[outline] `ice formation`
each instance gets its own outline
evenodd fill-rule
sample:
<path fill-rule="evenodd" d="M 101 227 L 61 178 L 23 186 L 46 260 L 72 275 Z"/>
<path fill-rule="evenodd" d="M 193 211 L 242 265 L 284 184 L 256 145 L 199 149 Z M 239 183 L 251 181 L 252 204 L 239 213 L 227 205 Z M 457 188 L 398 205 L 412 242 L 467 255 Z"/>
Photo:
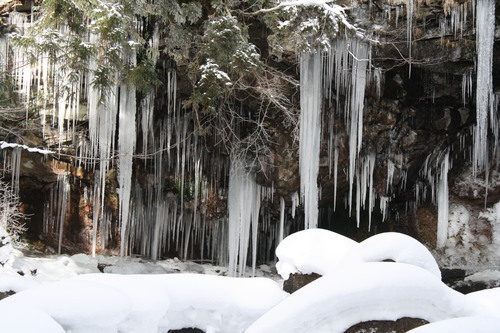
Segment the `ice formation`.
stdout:
<path fill-rule="evenodd" d="M 303 53 L 300 57 L 300 94 L 301 98 L 300 105 L 301 109 L 300 118 L 300 134 L 299 163 L 301 183 L 300 188 L 304 206 L 305 228 L 313 228 L 318 226 L 318 187 L 317 183 L 318 179 L 321 130 L 321 125 L 323 90 L 322 82 L 323 72 L 323 61 L 321 52 L 317 49 L 314 54 Z"/>
<path fill-rule="evenodd" d="M 123 83 L 120 88 L 119 113 L 118 144 L 118 181 L 119 187 L 118 191 L 120 202 L 120 225 L 121 231 L 120 256 L 126 255 L 127 243 L 127 229 L 129 228 L 130 218 L 130 209 L 132 185 L 132 178 L 133 156 L 135 151 L 136 129 L 136 98 L 135 87 L 130 87 Z M 130 61 L 133 67 L 135 64 L 135 52 Z"/>
<path fill-rule="evenodd" d="M 242 274 L 248 256 L 255 266 L 258 245 L 257 231 L 269 232 L 274 242 L 286 236 L 288 208 L 293 219 L 300 200 L 304 207 L 306 229 L 318 226 L 318 171 L 322 129 L 328 142 L 328 161 L 334 185 L 333 206 L 337 206 L 337 179 L 344 170 L 339 170 L 339 148 L 347 146 L 349 160 L 346 172 L 350 191 L 344 199 L 351 214 L 355 215 L 359 226 L 361 209 L 368 211 L 369 225 L 378 199 L 383 221 L 388 217 L 388 208 L 393 194 L 391 188 L 396 178 L 401 179 L 401 187 L 405 189 L 407 172 L 399 169 L 398 156 L 388 159 L 386 192 L 384 197 L 373 188 L 374 166 L 381 162 L 370 143 L 362 142 L 365 92 L 369 80 L 373 78 L 379 98 L 381 90 L 381 71 L 372 68 L 370 44 L 353 37 L 339 36 L 327 51 L 300 55 L 301 110 L 300 119 L 300 193 L 291 195 L 291 207 L 286 207 L 287 200 L 280 198 L 279 224 L 269 222 L 271 217 L 259 211 L 263 195 L 252 172 L 235 171 L 234 161 L 227 162 L 204 151 L 191 121 L 196 116 L 183 108 L 177 95 L 177 73 L 166 63 L 164 67 L 165 98 L 159 98 L 152 89 L 141 96 L 115 76 L 108 92 L 92 86 L 97 63 L 95 58 L 90 60 L 88 73 L 77 73 L 76 79 L 42 54 L 33 62 L 28 61 L 28 53 L 10 44 L 7 38 L 0 36 L 0 68 L 7 68 L 7 52 L 12 51 L 13 75 L 23 101 L 27 103 L 38 97 L 44 97 L 40 105 L 45 139 L 58 138 L 59 142 L 49 142 L 57 148 L 63 140 L 72 138 L 78 144 L 76 164 L 94 173 L 95 186 L 84 189 L 84 200 L 94 211 L 92 232 L 93 254 L 106 247 L 114 219 L 105 202 L 107 172 L 114 166 L 118 169 L 118 189 L 120 213 L 120 253 L 124 255 L 133 251 L 157 259 L 174 244 L 179 250 L 179 257 L 188 258 L 195 250 L 198 257 L 229 262 L 234 274 Z M 473 164 L 476 174 L 488 170 L 489 149 L 498 156 L 499 118 L 496 112 L 500 98 L 492 93 L 492 48 L 494 29 L 494 0 L 477 1 L 477 67 L 476 84 L 477 125 L 474 134 Z M 447 173 L 451 166 L 450 156 L 437 151 L 429 157 L 419 173 L 428 184 L 418 183 L 415 189 L 416 205 L 428 199 L 439 206 L 438 243 L 441 247 L 446 241 L 448 229 Z M 447 2 L 443 5 L 448 6 L 443 19 L 443 34 L 461 35 L 471 11 L 476 9 L 468 3 Z M 64 176 L 55 186 L 47 205 L 45 221 L 55 218 L 56 223 L 45 222 L 44 228 L 62 235 L 61 217 L 53 215 L 69 200 L 61 189 Z M 198 209 L 210 200 L 228 195 L 218 183 L 229 175 L 229 218 L 207 219 Z M 17 188 L 21 150 L 49 154 L 57 151 L 25 147 L 16 143 L 2 143 L 2 149 L 9 147 L 13 187 Z M 408 47 L 411 55 L 412 26 L 419 5 L 414 1 L 393 1 L 397 17 L 406 10 Z M 20 34 L 29 28 L 33 18 L 23 13 L 11 12 L 9 22 L 17 26 Z M 473 97 L 472 72 L 463 73 L 462 98 L 465 104 Z M 73 137 L 76 122 L 89 117 L 89 140 Z M 140 182 L 132 183 L 132 166 L 140 158 L 146 172 Z M 160 47 L 159 29 L 156 24 L 146 45 L 154 51 Z M 324 1 L 294 1 L 285 5 L 312 4 L 326 6 Z M 328 126 L 321 127 L 323 107 L 329 107 Z M 90 33 L 86 42 L 96 44 L 99 38 L 98 33 Z M 343 121 L 347 133 L 338 133 L 336 121 Z M 62 27 L 49 33 L 66 36 L 68 28 Z M 123 61 L 133 66 L 136 62 L 123 53 Z M 160 107 L 164 111 L 158 119 L 152 117 Z M 488 142 L 488 132 L 494 133 L 495 142 Z M 43 42 L 48 36 L 40 35 L 38 41 Z M 159 60 L 157 53 L 152 60 Z M 244 205 L 238 197 L 246 200 Z"/>
<path fill-rule="evenodd" d="M 488 171 L 489 146 L 488 142 L 489 118 L 496 123 L 497 119 L 495 114 L 492 76 L 493 64 L 493 49 L 495 30 L 495 0 L 481 0 L 477 1 L 476 18 L 476 33 L 477 65 L 476 82 L 477 86 L 476 93 L 476 126 L 474 130 L 473 163 L 473 171 L 475 175 L 483 170 Z M 497 127 L 492 124 L 492 127 Z"/>
<path fill-rule="evenodd" d="M 229 257 L 229 266 L 228 270 L 231 275 L 237 275 L 241 276 L 245 274 L 245 270 L 250 241 L 251 239 L 252 249 L 255 249 L 252 254 L 252 269 L 255 270 L 257 241 L 258 226 L 262 196 L 262 187 L 255 182 L 255 174 L 246 170 L 245 164 L 240 161 L 233 161 L 230 173 L 228 196 L 228 206 L 229 216 L 228 231 L 229 239 L 228 243 Z"/>

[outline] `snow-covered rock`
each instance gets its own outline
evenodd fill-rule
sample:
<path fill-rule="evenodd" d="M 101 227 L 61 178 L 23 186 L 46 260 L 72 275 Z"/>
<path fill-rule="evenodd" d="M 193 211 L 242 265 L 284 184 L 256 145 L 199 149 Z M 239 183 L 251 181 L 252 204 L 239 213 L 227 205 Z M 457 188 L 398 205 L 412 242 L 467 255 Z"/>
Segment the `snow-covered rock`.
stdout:
<path fill-rule="evenodd" d="M 276 266 L 278 272 L 286 281 L 291 273 L 299 273 L 304 274 L 317 273 L 321 275 L 338 272 L 342 265 L 349 265 L 362 262 L 362 258 L 359 249 L 359 244 L 353 240 L 334 232 L 323 229 L 308 229 L 303 231 L 297 232 L 285 238 L 278 246 L 276 250 L 276 255 L 279 260 Z"/>
<path fill-rule="evenodd" d="M 414 265 L 395 263 L 378 262 L 376 263 L 366 263 L 339 270 L 337 274 L 328 274 L 303 287 L 266 313 L 247 329 L 245 333 L 284 332 L 342 332 L 357 323 L 372 320 L 394 320 L 404 317 L 422 318 L 430 322 L 474 314 L 474 303 L 468 301 L 464 295 L 449 288 L 430 272 Z"/>
<path fill-rule="evenodd" d="M 393 232 L 388 232 L 375 235 L 359 243 L 360 248 L 363 260 L 367 262 L 375 262 L 389 259 L 401 263 L 405 263 L 415 265 L 427 270 L 441 279 L 441 272 L 434 257 L 426 247 L 414 238 L 404 234 Z"/>

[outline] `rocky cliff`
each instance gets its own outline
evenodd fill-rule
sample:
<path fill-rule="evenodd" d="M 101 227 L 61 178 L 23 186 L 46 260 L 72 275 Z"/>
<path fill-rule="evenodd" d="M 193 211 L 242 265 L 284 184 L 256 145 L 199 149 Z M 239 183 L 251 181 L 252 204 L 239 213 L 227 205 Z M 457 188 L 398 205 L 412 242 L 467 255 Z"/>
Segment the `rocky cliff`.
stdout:
<path fill-rule="evenodd" d="M 493 1 L 480 2 L 467 0 L 363 1 L 283 5 L 270 2 L 174 2 L 178 12 L 146 1 L 131 9 L 125 4 L 106 2 L 107 17 L 81 14 L 81 7 L 51 1 L 39 7 L 2 4 L 2 69 L 13 77 L 12 103 L 3 105 L 2 140 L 51 149 L 55 153 L 42 155 L 20 149 L 4 148 L 4 173 L 19 190 L 32 237 L 63 251 L 118 251 L 157 258 L 166 255 L 243 262 L 251 249 L 257 261 L 272 261 L 274 249 L 281 236 L 304 228 L 304 186 L 303 167 L 317 158 L 318 225 L 359 240 L 386 230 L 400 231 L 418 238 L 439 254 L 443 265 L 499 264 L 496 255 L 500 185 L 498 140 L 500 5 Z M 87 55 L 87 66 L 67 65 L 79 75 L 76 82 L 43 68 L 39 41 L 28 73 L 15 67 L 27 58 L 26 45 L 19 36 L 30 34 L 27 19 L 38 18 L 68 40 L 85 35 L 94 55 Z M 305 54 L 318 54 L 321 64 L 318 126 L 312 133 L 321 132 L 317 156 L 301 154 L 300 142 L 308 139 L 301 117 L 305 111 L 304 101 L 314 90 L 299 85 L 306 75 L 301 62 Z M 113 93 L 106 95 L 92 85 L 119 66 L 111 61 L 117 39 L 135 46 L 134 57 L 119 55 L 123 65 L 108 85 Z M 114 10 L 131 17 L 136 31 L 115 37 L 105 34 L 115 21 Z M 96 29 L 83 32 L 71 27 L 71 13 Z M 133 101 L 134 117 L 125 118 L 124 111 Z M 42 17 L 59 14 L 62 22 L 53 22 Z M 236 177 L 235 165 L 240 163 L 245 175 Z M 125 88 L 124 73 L 134 80 Z M 71 86 L 69 96 L 59 89 Z M 244 204 L 230 201 L 237 196 Z M 106 27 L 97 24 L 109 18 Z M 22 120 L 24 127 L 13 127 Z"/>

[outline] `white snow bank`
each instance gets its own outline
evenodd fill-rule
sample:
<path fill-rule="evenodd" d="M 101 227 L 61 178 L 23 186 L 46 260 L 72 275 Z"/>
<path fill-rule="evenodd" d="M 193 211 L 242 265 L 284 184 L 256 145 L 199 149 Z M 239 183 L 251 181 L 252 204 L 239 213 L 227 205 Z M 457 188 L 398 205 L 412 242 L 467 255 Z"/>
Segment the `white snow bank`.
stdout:
<path fill-rule="evenodd" d="M 477 310 L 478 314 L 492 316 L 496 317 L 500 317 L 500 287 L 496 288 L 488 289 L 470 293 L 464 296 L 469 300 L 477 304 Z M 500 332 L 500 330 L 497 331 Z"/>
<path fill-rule="evenodd" d="M 319 274 L 324 275 L 338 271 L 340 266 L 348 264 L 354 264 L 362 262 L 357 242 L 344 236 L 328 230 L 322 229 L 309 229 L 297 232 L 287 237 L 280 243 L 276 249 L 276 254 L 279 260 L 276 266 L 278 272 L 286 281 L 291 273 L 296 273 L 309 274 L 314 272 Z"/>
<path fill-rule="evenodd" d="M 427 270 L 435 275 L 440 279 L 441 277 L 441 272 L 434 257 L 426 247 L 414 238 L 404 234 L 392 232 L 388 232 L 375 235 L 359 243 L 360 248 L 363 260 L 367 262 L 373 262 L 382 261 L 388 259 L 401 263 L 405 263 L 415 265 Z"/>
<path fill-rule="evenodd" d="M 28 304 L 37 310 L 44 312 L 58 322 L 64 329 L 69 330 L 73 333 L 93 333 L 116 332 L 117 324 L 123 320 L 132 307 L 130 300 L 121 292 L 114 288 L 98 283 L 87 281 L 65 280 L 63 281 L 47 283 L 21 292 L 4 299 L 0 303 L 1 307 L 15 307 L 19 309 Z"/>
<path fill-rule="evenodd" d="M 500 332 L 500 318 L 476 316 L 471 317 L 466 317 L 450 319 L 424 325 L 408 331 L 407 333 L 496 333 Z"/>
<path fill-rule="evenodd" d="M 275 332 L 343 332 L 350 327 L 360 322 L 372 320 L 396 320 L 403 317 L 421 318 L 431 322 L 456 317 L 474 314 L 473 305 L 468 302 L 464 295 L 449 288 L 430 272 L 414 265 L 395 263 L 378 262 L 376 263 L 365 263 L 342 270 L 337 274 L 325 275 L 300 289 L 266 313 L 247 329 L 246 333 Z"/>
<path fill-rule="evenodd" d="M 30 333 L 34 332 L 39 333 L 64 333 L 66 332 L 53 318 L 43 311 L 33 307 L 28 304 L 9 304 L 0 302 L 0 331 L 3 333 Z"/>
<path fill-rule="evenodd" d="M 48 282 L 16 294 L 0 301 L 2 307 L 19 307 L 28 304 L 36 311 L 41 311 L 48 315 L 39 320 L 46 321 L 46 317 L 52 317 L 65 329 L 75 333 L 154 333 L 164 330 L 196 327 L 208 332 L 234 333 L 242 332 L 263 314 L 288 296 L 275 281 L 265 278 L 234 278 L 209 275 L 185 274 L 120 275 L 114 274 L 84 274 L 72 279 L 55 282 Z M 0 314 L 0 331 L 3 333 L 1 322 L 4 315 Z"/>
<path fill-rule="evenodd" d="M 169 303 L 168 289 L 172 287 L 164 277 L 156 275 L 129 275 L 107 274 L 86 274 L 80 276 L 76 279 L 81 280 L 97 282 L 115 288 L 127 296 L 131 301 L 132 307 L 123 321 L 120 322 L 118 326 L 120 332 L 125 333 L 130 333 L 134 332 L 141 333 L 157 333 L 160 319 L 164 317 L 167 311 Z"/>
<path fill-rule="evenodd" d="M 178 329 L 188 327 L 196 327 L 208 332 L 232 333 L 242 332 L 252 323 L 270 309 L 288 296 L 275 281 L 265 278 L 239 278 L 192 274 L 172 274 L 163 276 L 169 288 L 170 307 L 166 317 L 169 329 Z"/>
<path fill-rule="evenodd" d="M 4 292 L 11 291 L 18 292 L 32 288 L 39 285 L 39 282 L 34 279 L 30 277 L 26 277 L 16 274 L 11 273 L 0 267 L 0 292 Z"/>

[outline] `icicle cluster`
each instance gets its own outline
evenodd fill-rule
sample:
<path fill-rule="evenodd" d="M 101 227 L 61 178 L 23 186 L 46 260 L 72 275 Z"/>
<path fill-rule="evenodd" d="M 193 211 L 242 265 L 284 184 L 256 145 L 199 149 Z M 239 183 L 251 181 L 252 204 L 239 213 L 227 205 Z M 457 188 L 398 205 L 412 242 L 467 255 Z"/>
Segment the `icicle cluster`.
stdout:
<path fill-rule="evenodd" d="M 494 108 L 494 101 L 492 75 L 493 63 L 493 50 L 495 27 L 495 0 L 482 0 L 477 2 L 476 35 L 477 61 L 477 73 L 476 82 L 477 86 L 476 93 L 476 126 L 474 132 L 473 161 L 473 171 L 474 175 L 482 171 L 486 171 L 489 169 L 488 156 L 489 147 L 488 142 L 489 118 L 496 122 L 496 111 Z"/>
<path fill-rule="evenodd" d="M 233 276 L 237 275 L 241 276 L 245 274 L 245 269 L 246 265 L 250 238 L 252 241 L 252 249 L 256 249 L 259 215 L 261 200 L 261 187 L 255 183 L 255 174 L 246 171 L 245 166 L 242 161 L 232 161 L 230 174 L 228 196 L 228 203 L 229 219 L 228 228 L 229 242 L 228 246 L 229 254 L 229 264 L 228 268 L 229 274 Z M 253 254 L 251 258 L 256 258 Z"/>
<path fill-rule="evenodd" d="M 300 133 L 299 164 L 301 180 L 301 196 L 303 200 L 305 220 L 305 228 L 315 228 L 318 224 L 318 177 L 320 153 L 321 123 L 321 116 L 323 93 L 323 87 L 322 83 L 323 75 L 323 61 L 321 53 L 318 49 L 315 54 L 309 54 L 305 53 L 300 56 L 300 95 L 301 99 L 300 104 L 301 109 L 300 118 Z"/>

